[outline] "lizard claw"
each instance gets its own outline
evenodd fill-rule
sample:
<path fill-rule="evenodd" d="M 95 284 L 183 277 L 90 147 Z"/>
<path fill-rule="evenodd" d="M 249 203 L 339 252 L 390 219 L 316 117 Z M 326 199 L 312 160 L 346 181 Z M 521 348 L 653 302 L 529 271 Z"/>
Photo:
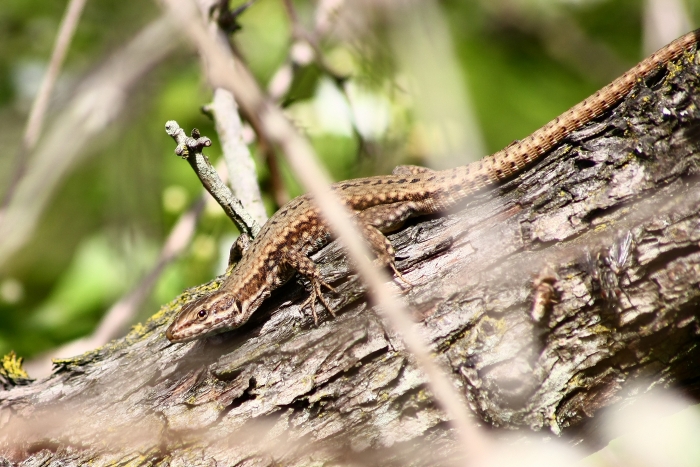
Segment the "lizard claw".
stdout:
<path fill-rule="evenodd" d="M 409 287 L 409 288 L 413 288 L 415 284 L 413 284 L 404 277 L 402 273 L 398 270 L 392 262 L 390 266 L 397 278 Z"/>
<path fill-rule="evenodd" d="M 413 288 L 414 284 L 407 280 L 403 274 L 397 269 L 392 257 L 389 261 L 384 260 L 383 262 L 382 258 L 374 259 L 374 264 L 379 267 L 389 267 L 393 272 L 395 276 L 409 288 Z"/>
<path fill-rule="evenodd" d="M 318 327 L 318 316 L 315 309 L 316 297 L 320 300 L 324 306 L 335 319 L 336 315 L 331 306 L 327 303 L 322 293 L 321 286 L 325 287 L 335 293 L 337 290 L 325 282 L 319 279 L 311 280 L 312 284 L 312 290 L 309 297 L 302 303 L 301 308 L 303 309 L 306 305 L 311 304 L 310 308 L 314 319 L 314 324 Z"/>

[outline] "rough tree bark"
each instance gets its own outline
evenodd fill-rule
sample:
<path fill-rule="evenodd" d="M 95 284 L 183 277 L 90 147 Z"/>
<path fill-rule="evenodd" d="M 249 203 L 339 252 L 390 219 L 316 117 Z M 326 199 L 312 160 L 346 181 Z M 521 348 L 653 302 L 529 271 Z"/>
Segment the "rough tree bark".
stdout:
<path fill-rule="evenodd" d="M 452 380 L 470 400 L 475 424 L 561 438 L 595 447 L 605 441 L 596 429 L 598 411 L 634 397 L 624 389 L 629 384 L 679 389 L 696 401 L 700 396 L 699 302 L 700 291 L 700 181 L 697 177 L 700 141 L 700 67 L 695 52 L 642 83 L 614 110 L 574 134 L 537 164 L 500 187 L 472 198 L 457 211 L 443 217 L 418 219 L 391 237 L 398 250 L 399 267 L 415 286 L 409 290 L 394 286 L 407 302 L 436 355 L 452 369 Z M 315 327 L 309 313 L 298 309 L 307 292 L 295 281 L 276 291 L 248 325 L 236 331 L 182 345 L 168 343 L 163 330 L 183 303 L 218 286 L 220 280 L 189 290 L 122 339 L 87 354 L 56 363 L 52 377 L 31 383 L 5 371 L 0 394 L 0 446 L 6 461 L 34 465 L 118 464 L 151 465 L 296 465 L 345 463 L 414 465 L 437 464 L 458 454 L 450 429 L 401 343 L 371 309 L 341 252 L 333 243 L 315 257 L 339 293 L 327 295 L 339 316 L 333 320 L 322 310 L 320 326 Z"/>

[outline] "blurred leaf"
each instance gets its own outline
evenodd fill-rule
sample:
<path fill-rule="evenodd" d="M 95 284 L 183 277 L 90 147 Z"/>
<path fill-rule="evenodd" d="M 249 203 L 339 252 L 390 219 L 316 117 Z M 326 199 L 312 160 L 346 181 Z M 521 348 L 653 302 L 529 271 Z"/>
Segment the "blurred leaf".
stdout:
<path fill-rule="evenodd" d="M 290 42 L 289 36 L 290 32 L 289 25 L 283 6 L 279 2 L 257 1 L 241 15 L 239 22 L 243 29 L 234 35 L 237 44 L 239 44 L 244 53 L 244 57 L 251 69 L 264 86 L 279 66 L 284 62 Z"/>
<path fill-rule="evenodd" d="M 78 249 L 72 263 L 63 275 L 48 298 L 30 318 L 31 325 L 47 328 L 59 328 L 68 324 L 76 322 L 97 311 L 108 304 L 125 291 L 128 281 L 124 274 L 124 264 L 117 252 L 109 243 L 106 237 L 101 234 L 83 242 Z"/>
<path fill-rule="evenodd" d="M 294 77 L 285 101 L 282 105 L 285 107 L 298 101 L 311 98 L 316 90 L 320 78 L 324 76 L 316 64 L 310 64 L 312 65 L 302 67 L 295 70 Z"/>

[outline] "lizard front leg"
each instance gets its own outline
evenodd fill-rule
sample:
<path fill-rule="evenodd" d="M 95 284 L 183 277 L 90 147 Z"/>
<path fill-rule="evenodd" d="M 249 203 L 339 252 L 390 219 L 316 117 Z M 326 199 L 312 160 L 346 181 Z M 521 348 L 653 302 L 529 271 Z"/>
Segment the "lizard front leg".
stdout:
<path fill-rule="evenodd" d="M 377 263 L 382 266 L 389 266 L 399 279 L 408 285 L 412 286 L 397 269 L 395 263 L 395 251 L 393 246 L 384 234 L 400 228 L 408 218 L 417 215 L 433 212 L 433 207 L 430 201 L 426 200 L 377 205 L 362 211 L 356 215 L 356 221 L 361 228 L 364 236 L 377 256 Z"/>
<path fill-rule="evenodd" d="M 395 249 L 383 232 L 389 232 L 398 228 L 411 216 L 435 212 L 433 203 L 429 200 L 422 201 L 413 201 L 374 206 L 357 213 L 354 220 L 376 256 L 376 264 L 390 267 L 396 276 L 407 285 L 412 286 L 396 267 L 395 262 Z M 302 252 L 297 250 L 291 250 L 286 253 L 284 260 L 287 265 L 308 279 L 313 287 L 308 299 L 302 304 L 302 308 L 310 303 L 315 323 L 319 320 L 315 310 L 316 297 L 320 300 L 328 311 L 335 317 L 334 312 L 322 295 L 322 286 L 334 292 L 334 288 L 321 279 L 321 275 L 315 263 Z"/>
<path fill-rule="evenodd" d="M 413 285 L 408 281 L 396 267 L 395 262 L 395 249 L 388 239 L 380 230 L 373 226 L 368 224 L 361 225 L 363 237 L 367 240 L 372 250 L 376 254 L 375 264 L 382 267 L 389 267 L 400 280 L 409 286 Z"/>
<path fill-rule="evenodd" d="M 228 265 L 229 267 L 239 262 L 245 252 L 249 249 L 251 242 L 251 238 L 245 233 L 241 233 L 231 247 L 229 253 Z"/>
<path fill-rule="evenodd" d="M 309 257 L 298 251 L 292 250 L 287 252 L 285 257 L 285 261 L 289 266 L 308 279 L 312 286 L 309 298 L 300 306 L 303 308 L 310 303 L 315 324 L 318 324 L 318 318 L 315 309 L 315 303 L 317 297 L 320 300 L 328 311 L 335 317 L 335 313 L 323 297 L 321 287 L 325 287 L 335 293 L 335 289 L 323 280 L 316 264 Z"/>

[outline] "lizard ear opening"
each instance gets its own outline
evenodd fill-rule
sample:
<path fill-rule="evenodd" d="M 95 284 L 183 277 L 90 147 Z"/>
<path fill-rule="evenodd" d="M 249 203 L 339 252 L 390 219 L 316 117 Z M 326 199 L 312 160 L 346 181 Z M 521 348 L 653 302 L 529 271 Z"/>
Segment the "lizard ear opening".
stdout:
<path fill-rule="evenodd" d="M 211 312 L 216 315 L 221 314 L 225 314 L 230 312 L 237 313 L 239 310 L 239 306 L 237 301 L 233 295 L 228 293 L 222 293 L 218 298 L 216 302 L 212 305 Z"/>

